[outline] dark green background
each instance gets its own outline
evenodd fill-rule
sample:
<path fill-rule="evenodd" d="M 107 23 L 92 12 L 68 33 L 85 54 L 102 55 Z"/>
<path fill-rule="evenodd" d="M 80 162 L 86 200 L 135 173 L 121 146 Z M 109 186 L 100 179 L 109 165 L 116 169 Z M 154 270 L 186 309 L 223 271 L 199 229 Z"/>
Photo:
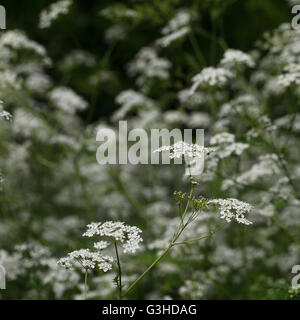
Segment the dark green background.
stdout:
<path fill-rule="evenodd" d="M 54 62 L 54 67 L 48 71 L 58 83 L 72 87 L 88 101 L 93 103 L 98 107 L 82 115 L 87 122 L 95 121 L 102 117 L 108 117 L 116 108 L 114 100 L 116 95 L 122 90 L 135 87 L 133 80 L 128 79 L 125 67 L 142 46 L 148 45 L 160 36 L 160 30 L 173 15 L 176 9 L 183 7 L 194 7 L 200 14 L 199 22 L 202 28 L 211 33 L 215 32 L 217 36 L 222 36 L 226 41 L 229 47 L 246 51 L 254 48 L 255 41 L 259 39 L 265 31 L 270 31 L 281 23 L 292 20 L 291 9 L 285 0 L 233 0 L 229 1 L 209 0 L 191 1 L 165 0 L 165 10 L 159 8 L 160 0 L 146 1 L 155 14 L 146 21 L 142 22 L 134 27 L 131 34 L 124 40 L 115 45 L 108 60 L 103 59 L 109 50 L 109 45 L 103 40 L 104 31 L 113 23 L 99 16 L 100 10 L 115 3 L 121 3 L 130 7 L 144 2 L 142 1 L 76 0 L 69 15 L 59 20 L 48 30 L 41 30 L 37 27 L 39 19 L 39 13 L 47 6 L 56 1 L 38 0 L 25 1 L 15 0 L 5 0 L 0 3 L 6 7 L 7 13 L 7 29 L 20 29 L 26 31 L 29 37 L 44 45 Z M 105 70 L 113 70 L 117 76 L 118 82 L 108 88 L 104 86 L 99 87 L 96 93 L 89 88 L 85 80 L 88 75 L 84 71 L 66 79 L 62 73 L 55 67 L 55 62 L 59 61 L 73 49 L 82 49 L 91 52 L 97 56 L 99 62 L 97 68 Z M 214 41 L 197 34 L 197 41 L 206 58 L 207 65 L 213 65 L 217 64 L 224 50 L 216 44 L 213 53 L 211 49 Z M 174 60 L 185 59 L 184 53 L 191 52 L 190 43 L 182 43 L 174 54 Z M 207 2 L 216 3 L 214 10 L 207 6 Z M 194 66 L 195 72 L 199 71 L 199 66 Z"/>

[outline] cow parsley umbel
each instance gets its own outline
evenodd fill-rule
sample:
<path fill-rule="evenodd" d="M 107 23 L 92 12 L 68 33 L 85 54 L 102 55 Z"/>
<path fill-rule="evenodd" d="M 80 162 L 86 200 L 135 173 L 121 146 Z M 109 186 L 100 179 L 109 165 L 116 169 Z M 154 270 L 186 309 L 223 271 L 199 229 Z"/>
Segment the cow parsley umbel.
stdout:
<path fill-rule="evenodd" d="M 82 268 L 85 272 L 84 300 L 86 299 L 87 289 L 87 279 L 88 271 L 96 270 L 106 272 L 112 269 L 115 261 L 117 264 L 117 275 L 115 279 L 119 293 L 119 298 L 122 299 L 122 273 L 120 257 L 118 246 L 122 248 L 124 253 L 135 253 L 143 240 L 140 235 L 142 232 L 138 227 L 126 225 L 124 222 L 119 222 L 107 221 L 103 223 L 99 222 L 94 222 L 88 225 L 87 226 L 87 231 L 82 235 L 85 237 L 92 238 L 101 237 L 102 239 L 93 243 L 92 249 L 84 249 L 76 250 L 68 254 L 68 256 L 60 259 L 57 264 L 67 269 L 76 268 Z M 116 258 L 104 254 L 104 250 L 113 244 L 114 245 L 116 256 Z"/>
<path fill-rule="evenodd" d="M 139 247 L 139 243 L 143 241 L 140 235 L 142 232 L 140 229 L 134 226 L 125 225 L 125 222 L 116 222 L 108 221 L 103 223 L 100 222 L 96 223 L 92 223 L 87 226 L 88 230 L 82 236 L 88 237 L 92 237 L 97 236 L 101 237 L 108 238 L 114 242 L 118 242 L 123 249 L 123 253 L 135 253 Z M 97 246 L 103 246 L 103 240 L 101 243 L 97 242 Z"/>
<path fill-rule="evenodd" d="M 207 203 L 211 204 L 216 205 L 220 207 L 220 215 L 221 219 L 224 219 L 228 222 L 232 222 L 230 221 L 235 220 L 239 223 L 247 225 L 249 225 L 253 223 L 245 218 L 245 214 L 247 214 L 252 210 L 252 206 L 249 204 L 238 200 L 236 199 L 230 198 L 228 199 L 217 199 L 211 200 Z"/>

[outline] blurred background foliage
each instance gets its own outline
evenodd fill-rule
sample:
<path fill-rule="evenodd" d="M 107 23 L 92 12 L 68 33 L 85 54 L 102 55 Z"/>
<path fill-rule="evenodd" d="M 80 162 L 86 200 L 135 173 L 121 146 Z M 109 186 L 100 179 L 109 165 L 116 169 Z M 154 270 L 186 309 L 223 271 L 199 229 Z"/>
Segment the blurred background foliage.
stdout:
<path fill-rule="evenodd" d="M 78 49 L 87 51 L 98 57 L 94 72 L 98 75 L 108 70 L 114 71 L 116 82 L 101 83 L 97 88 L 91 87 L 86 79 L 92 72 L 88 69 L 76 69 L 66 77 L 63 71 L 56 68 L 49 71 L 56 81 L 62 85 L 71 87 L 89 101 L 93 102 L 91 108 L 81 116 L 88 123 L 95 121 L 102 117 L 109 117 L 116 109 L 115 96 L 121 91 L 134 86 L 134 81 L 127 76 L 125 68 L 142 46 L 146 46 L 160 36 L 160 30 L 174 15 L 177 9 L 183 6 L 191 9 L 200 14 L 192 31 L 204 57 L 203 62 L 199 64 L 195 56 L 194 41 L 181 41 L 170 49 L 172 54 L 168 55 L 171 59 L 177 75 L 185 74 L 186 69 L 196 71 L 208 65 L 216 65 L 219 61 L 226 48 L 233 48 L 245 51 L 252 49 L 255 42 L 266 32 L 272 30 L 284 21 L 291 20 L 290 8 L 284 0 L 187 0 L 160 0 L 144 1 L 136 0 L 116 1 L 106 0 L 96 1 L 76 0 L 70 13 L 65 17 L 59 19 L 50 29 L 46 30 L 37 28 L 40 11 L 56 1 L 36 0 L 25 1 L 13 0 L 4 0 L 0 2 L 7 8 L 7 24 L 9 29 L 20 29 L 25 31 L 30 38 L 44 45 L 56 66 L 70 50 Z M 115 4 L 116 8 L 121 7 L 132 8 L 141 14 L 142 18 L 125 21 L 121 19 L 124 27 L 128 31 L 126 39 L 109 43 L 105 40 L 104 33 L 112 23 L 116 23 L 120 20 L 117 16 L 109 19 L 100 15 L 100 10 Z M 181 83 L 173 82 L 182 88 L 191 80 L 187 77 L 178 79 Z M 171 101 L 166 106 L 172 109 L 172 97 L 165 97 Z M 168 88 L 170 93 L 176 88 Z M 101 105 L 101 109 L 94 107 Z M 157 91 L 155 95 L 162 94 Z"/>

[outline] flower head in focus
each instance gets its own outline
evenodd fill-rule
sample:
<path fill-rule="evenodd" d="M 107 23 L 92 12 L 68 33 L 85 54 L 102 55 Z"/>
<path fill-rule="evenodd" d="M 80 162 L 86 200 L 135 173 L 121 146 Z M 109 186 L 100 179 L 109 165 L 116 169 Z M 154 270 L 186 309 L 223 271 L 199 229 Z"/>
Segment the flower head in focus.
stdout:
<path fill-rule="evenodd" d="M 92 237 L 97 236 L 109 238 L 116 242 L 120 243 L 123 249 L 124 253 L 129 253 L 127 252 L 134 253 L 139 247 L 139 245 L 143 240 L 140 235 L 141 231 L 138 227 L 134 226 L 125 225 L 125 222 L 118 222 L 109 221 L 102 223 L 100 222 L 96 223 L 92 223 L 87 226 L 87 231 L 82 236 L 88 237 Z M 105 245 L 108 245 L 107 241 L 102 241 L 94 244 L 94 246 L 100 248 L 105 247 Z"/>
<path fill-rule="evenodd" d="M 245 214 L 247 214 L 252 210 L 252 206 L 250 204 L 231 198 L 227 198 L 229 199 L 214 199 L 209 201 L 208 204 L 210 204 L 219 206 L 220 210 L 220 215 L 221 219 L 225 219 L 227 222 L 231 222 L 231 220 L 235 220 L 239 223 L 247 225 L 249 225 L 253 223 L 245 218 Z"/>
<path fill-rule="evenodd" d="M 94 252 L 87 249 L 79 249 L 81 250 L 76 250 L 68 254 L 68 256 L 60 259 L 57 264 L 67 269 L 72 269 L 70 268 L 81 266 L 85 270 L 91 270 L 97 268 L 102 271 L 106 272 L 112 269 L 112 264 L 115 260 L 110 256 L 103 255 L 101 252 Z"/>

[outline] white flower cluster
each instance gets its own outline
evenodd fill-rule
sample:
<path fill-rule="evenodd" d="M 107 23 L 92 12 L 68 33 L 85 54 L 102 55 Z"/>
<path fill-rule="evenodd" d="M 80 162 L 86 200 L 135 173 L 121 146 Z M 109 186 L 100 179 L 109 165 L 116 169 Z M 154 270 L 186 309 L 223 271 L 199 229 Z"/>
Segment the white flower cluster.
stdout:
<path fill-rule="evenodd" d="M 153 78 L 164 79 L 169 79 L 169 70 L 171 67 L 171 63 L 167 59 L 158 57 L 156 52 L 153 48 L 149 47 L 145 47 L 140 50 L 136 56 L 134 61 L 129 64 L 128 68 L 128 72 L 130 76 L 138 75 L 137 82 L 138 86 L 143 86 L 148 81 Z"/>
<path fill-rule="evenodd" d="M 55 106 L 59 108 L 63 111 L 70 114 L 75 114 L 77 110 L 78 111 L 82 111 L 86 109 L 88 107 L 88 103 L 82 98 L 75 93 L 72 89 L 65 87 L 59 87 L 52 90 L 49 95 L 50 100 Z"/>
<path fill-rule="evenodd" d="M 211 145 L 216 145 L 218 146 L 217 153 L 216 153 L 218 157 L 222 159 L 227 157 L 231 155 L 232 154 L 241 155 L 249 146 L 248 144 L 237 142 L 235 142 L 235 136 L 232 134 L 225 132 L 224 132 L 211 137 L 210 142 Z"/>
<path fill-rule="evenodd" d="M 123 5 L 113 5 L 113 6 L 103 9 L 98 13 L 103 17 L 113 20 L 132 19 L 137 19 L 140 17 L 140 13 Z"/>
<path fill-rule="evenodd" d="M 54 144 L 63 145 L 68 147 L 74 150 L 80 150 L 81 146 L 79 141 L 74 139 L 73 137 L 62 134 L 57 134 L 50 139 L 50 143 Z"/>
<path fill-rule="evenodd" d="M 121 24 L 115 24 L 108 28 L 105 32 L 104 37 L 106 41 L 107 42 L 109 43 L 115 41 L 120 41 L 126 38 L 126 33 L 125 26 Z"/>
<path fill-rule="evenodd" d="M 81 50 L 74 50 L 65 57 L 61 63 L 63 70 L 69 71 L 79 66 L 92 67 L 95 65 L 96 61 L 95 57 L 91 54 L 88 52 Z"/>
<path fill-rule="evenodd" d="M 129 252 L 134 253 L 139 247 L 139 245 L 143 240 L 140 235 L 141 231 L 138 227 L 134 226 L 125 225 L 124 222 L 118 222 L 108 221 L 103 223 L 100 222 L 96 223 L 92 223 L 88 225 L 88 230 L 82 235 L 88 237 L 92 237 L 96 236 L 112 238 L 114 242 L 115 241 L 120 242 L 124 252 L 125 253 Z M 105 246 L 107 243 L 102 242 L 94 244 L 96 245 L 94 246 L 101 247 Z"/>
<path fill-rule="evenodd" d="M 121 92 L 116 98 L 116 102 L 121 105 L 121 108 L 113 114 L 112 119 L 114 121 L 120 120 L 126 116 L 126 114 L 134 108 L 143 107 L 150 108 L 154 106 L 154 102 L 153 101 L 142 94 L 133 90 L 128 90 Z"/>
<path fill-rule="evenodd" d="M 8 121 L 12 119 L 12 115 L 8 112 L 4 110 L 3 109 L 3 101 L 0 100 L 0 119 L 2 118 Z"/>
<path fill-rule="evenodd" d="M 203 93 L 197 92 L 191 95 L 189 89 L 185 89 L 178 92 L 177 96 L 180 102 L 188 107 L 189 107 L 193 108 L 205 103 L 207 101 L 206 97 Z"/>
<path fill-rule="evenodd" d="M 261 109 L 259 103 L 257 99 L 254 95 L 250 94 L 243 94 L 228 102 L 224 103 L 221 107 L 219 112 L 218 113 L 218 117 L 220 118 L 224 118 L 238 114 L 242 114 L 255 116 L 259 116 L 261 112 Z"/>
<path fill-rule="evenodd" d="M 101 241 L 94 243 L 94 248 L 99 250 L 103 250 L 107 248 L 110 244 L 108 241 Z"/>
<path fill-rule="evenodd" d="M 203 158 L 208 154 L 215 151 L 215 149 L 213 148 L 208 148 L 201 146 L 197 144 L 190 144 L 183 141 L 180 141 L 171 146 L 163 146 L 154 151 L 154 152 L 158 152 L 169 151 L 169 158 L 172 159 L 177 158 L 181 158 L 182 156 L 186 157 L 190 159 L 194 158 L 198 158 L 202 159 Z"/>
<path fill-rule="evenodd" d="M 192 17 L 190 13 L 187 10 L 183 9 L 177 12 L 177 13 L 162 30 L 163 37 L 157 40 L 156 43 L 158 46 L 165 47 L 169 46 L 171 43 L 180 38 L 184 37 L 190 30 L 189 26 L 188 26 L 190 22 Z"/>
<path fill-rule="evenodd" d="M 275 154 L 268 154 L 259 157 L 259 161 L 255 164 L 247 171 L 243 173 L 239 176 L 236 179 L 237 182 L 242 185 L 247 185 L 247 184 L 256 182 L 259 178 L 264 177 L 270 176 L 270 177 L 274 176 L 278 176 L 280 173 L 280 169 L 278 165 L 278 156 Z"/>
<path fill-rule="evenodd" d="M 168 47 L 170 44 L 178 39 L 183 38 L 188 32 L 189 34 L 190 28 L 188 27 L 184 27 L 179 30 L 167 35 L 166 36 L 159 39 L 156 42 L 157 45 L 163 47 Z"/>
<path fill-rule="evenodd" d="M 106 272 L 112 269 L 112 264 L 115 260 L 110 256 L 103 255 L 101 252 L 94 252 L 87 249 L 79 249 L 81 250 L 76 250 L 68 254 L 68 256 L 60 259 L 57 264 L 67 269 L 73 268 L 78 266 L 78 262 L 85 270 L 91 270 L 97 268 L 105 272 Z"/>
<path fill-rule="evenodd" d="M 279 76 L 278 79 L 278 84 L 284 86 L 284 87 L 288 87 L 293 84 L 298 85 L 300 84 L 300 65 L 298 64 L 292 63 L 290 64 L 284 68 L 284 70 L 286 73 Z"/>
<path fill-rule="evenodd" d="M 225 219 L 227 222 L 231 222 L 231 220 L 235 220 L 240 223 L 242 224 L 249 225 L 253 223 L 245 218 L 245 214 L 249 213 L 252 209 L 252 207 L 250 204 L 231 198 L 227 198 L 229 199 L 217 199 L 211 200 L 207 203 L 220 206 L 220 215 L 221 219 Z"/>
<path fill-rule="evenodd" d="M 41 12 L 40 17 L 39 27 L 43 29 L 48 28 L 52 25 L 53 21 L 55 21 L 60 15 L 64 15 L 68 13 L 70 8 L 72 4 L 72 0 L 61 0 L 63 1 L 59 1 L 52 4 L 46 9 Z"/>
<path fill-rule="evenodd" d="M 255 64 L 252 58 L 247 54 L 239 50 L 232 49 L 228 49 L 224 54 L 224 56 L 222 60 L 221 61 L 221 65 L 231 68 L 237 65 L 242 66 L 252 67 L 251 68 L 255 66 Z"/>
<path fill-rule="evenodd" d="M 49 76 L 40 72 L 34 72 L 27 77 L 25 84 L 27 88 L 31 91 L 36 92 L 41 94 L 48 90 L 51 87 L 52 83 L 52 82 Z"/>
<path fill-rule="evenodd" d="M 48 260 L 50 256 L 50 252 L 49 248 L 42 245 L 37 242 L 33 242 L 23 243 L 15 246 L 15 252 L 20 255 L 20 256 L 22 260 L 22 266 L 24 269 L 28 269 L 36 267 L 42 265 Z"/>
<path fill-rule="evenodd" d="M 45 57 L 46 55 L 46 51 L 44 47 L 34 41 L 31 40 L 27 38 L 27 37 L 23 32 L 18 30 L 13 30 L 15 31 L 8 31 L 3 34 L 0 39 L 0 45 L 4 47 L 8 47 L 13 49 L 16 50 L 29 50 L 34 52 L 38 55 Z"/>
<path fill-rule="evenodd" d="M 5 71 L 0 71 L 0 90 L 1 88 L 4 92 L 4 89 L 10 89 L 19 90 L 20 88 L 20 83 L 18 79 L 17 74 L 9 70 L 3 70 Z"/>
<path fill-rule="evenodd" d="M 199 86 L 209 87 L 224 86 L 229 80 L 233 78 L 233 73 L 226 69 L 218 67 L 219 68 L 209 67 L 205 67 L 199 74 L 195 75 L 192 79 L 193 84 L 191 90 L 191 94 L 195 92 Z"/>
<path fill-rule="evenodd" d="M 80 275 L 74 270 L 72 271 L 61 268 L 57 263 L 57 260 L 54 258 L 50 258 L 45 261 L 44 266 L 48 267 L 48 269 L 45 273 L 41 275 L 41 280 L 44 285 L 48 285 L 52 286 L 56 299 L 62 299 L 64 292 L 77 286 L 80 281 Z"/>
<path fill-rule="evenodd" d="M 211 144 L 216 145 L 222 144 L 227 143 L 225 144 L 230 144 L 235 142 L 235 136 L 232 134 L 225 132 L 223 132 L 223 133 L 215 135 L 216 136 L 211 137 L 210 142 Z"/>
<path fill-rule="evenodd" d="M 191 13 L 184 9 L 180 9 L 176 14 L 168 23 L 162 30 L 162 34 L 166 35 L 179 30 L 181 28 L 189 24 L 191 20 Z"/>
<path fill-rule="evenodd" d="M 47 128 L 46 124 L 42 119 L 42 118 L 38 116 L 38 113 L 31 112 L 27 110 L 19 108 L 15 111 L 14 115 L 14 119 L 12 129 L 15 134 L 21 135 L 25 137 L 36 136 L 40 137 L 42 140 L 47 138 L 48 131 Z"/>

